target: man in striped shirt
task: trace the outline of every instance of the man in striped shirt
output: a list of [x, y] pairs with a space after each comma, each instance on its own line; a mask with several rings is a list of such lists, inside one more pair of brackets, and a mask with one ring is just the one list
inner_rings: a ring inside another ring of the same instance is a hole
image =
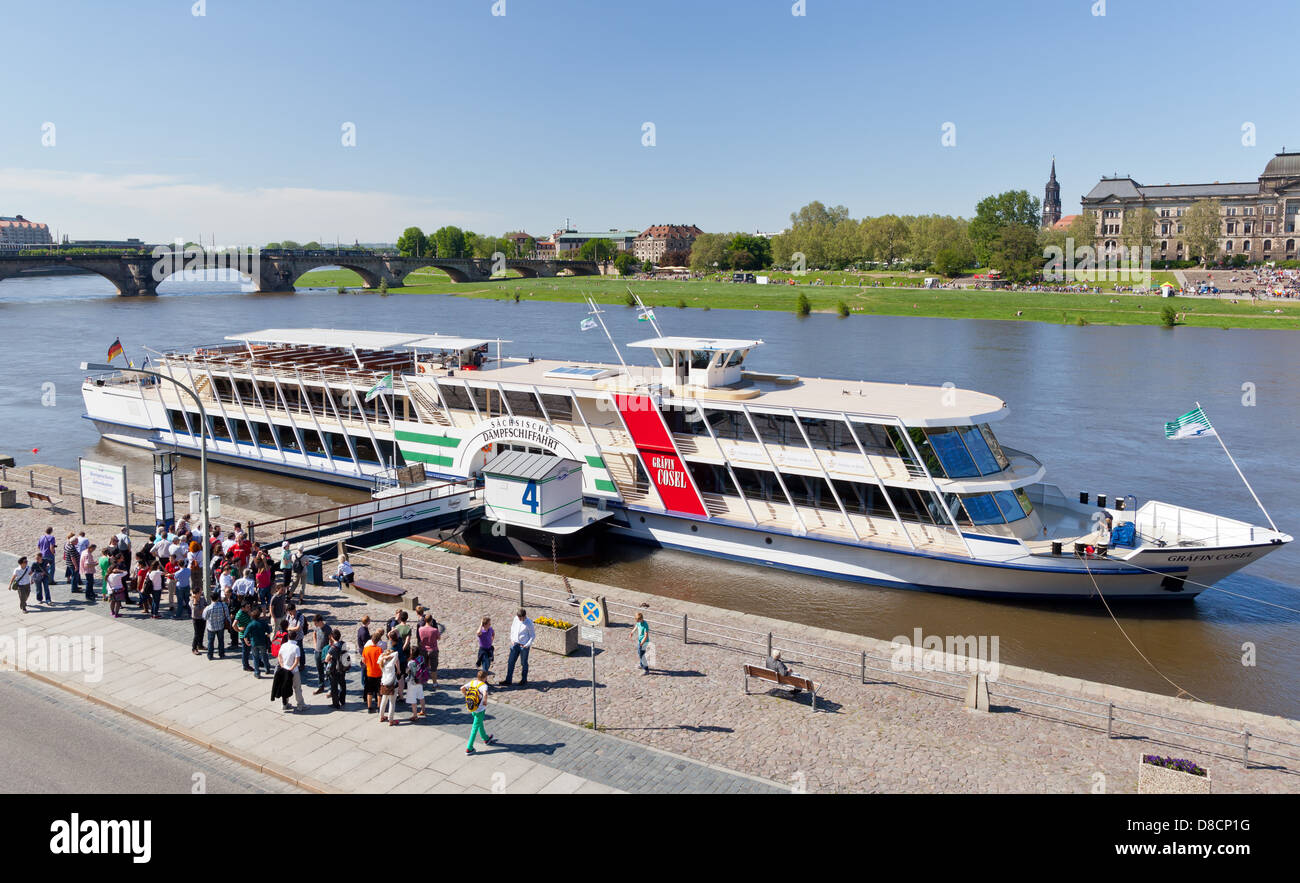
[[218, 592], [212, 591], [211, 602], [202, 614], [206, 624], [206, 633], [207, 655], [209, 660], [213, 660], [213, 651], [214, 641], [218, 644], [220, 658], [224, 660], [225, 629], [231, 621], [228, 605], [222, 601]]

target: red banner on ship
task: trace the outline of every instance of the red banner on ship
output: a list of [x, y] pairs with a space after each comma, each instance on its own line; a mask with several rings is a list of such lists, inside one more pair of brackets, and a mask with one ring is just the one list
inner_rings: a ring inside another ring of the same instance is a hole
[[615, 394], [616, 405], [633, 440], [645, 470], [654, 484], [665, 507], [672, 512], [706, 517], [706, 510], [686, 468], [676, 451], [666, 425], [653, 402], [647, 396]]

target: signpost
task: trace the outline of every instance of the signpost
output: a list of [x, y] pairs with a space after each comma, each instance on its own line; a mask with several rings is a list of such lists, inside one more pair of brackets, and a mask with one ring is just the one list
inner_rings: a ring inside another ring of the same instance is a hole
[[597, 644], [603, 643], [603, 632], [604, 620], [603, 609], [596, 599], [588, 598], [581, 602], [580, 607], [583, 623], [579, 627], [579, 639], [589, 643], [592, 662], [592, 691], [593, 731], [597, 730], [596, 667], [596, 652]]
[[123, 530], [129, 534], [129, 523], [130, 517], [125, 466], [114, 466], [78, 458], [82, 524], [86, 523], [85, 503], [87, 499], [112, 505], [121, 504], [124, 511]]

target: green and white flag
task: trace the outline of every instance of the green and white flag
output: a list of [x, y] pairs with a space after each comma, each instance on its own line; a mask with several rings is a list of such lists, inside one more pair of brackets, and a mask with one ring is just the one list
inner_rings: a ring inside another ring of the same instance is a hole
[[390, 372], [368, 391], [364, 401], [368, 403], [377, 397], [387, 392], [392, 393], [394, 386], [393, 374]]
[[1197, 408], [1179, 417], [1174, 421], [1165, 423], [1165, 435], [1168, 440], [1178, 440], [1187, 438], [1216, 435], [1216, 432], [1200, 407]]

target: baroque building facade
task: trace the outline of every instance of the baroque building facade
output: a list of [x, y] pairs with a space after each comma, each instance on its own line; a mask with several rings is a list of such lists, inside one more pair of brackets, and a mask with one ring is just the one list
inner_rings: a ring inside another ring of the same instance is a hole
[[1300, 152], [1283, 152], [1274, 155], [1256, 181], [1202, 184], [1142, 185], [1130, 177], [1104, 177], [1081, 200], [1083, 211], [1095, 213], [1097, 254], [1103, 257], [1119, 253], [1126, 243], [1125, 220], [1134, 209], [1149, 208], [1155, 213], [1155, 224], [1152, 257], [1157, 260], [1185, 260], [1190, 258], [1181, 217], [1196, 201], [1211, 199], [1220, 203], [1219, 255], [1226, 257], [1244, 255], [1250, 263], [1297, 259], [1297, 216], [1300, 212]]

